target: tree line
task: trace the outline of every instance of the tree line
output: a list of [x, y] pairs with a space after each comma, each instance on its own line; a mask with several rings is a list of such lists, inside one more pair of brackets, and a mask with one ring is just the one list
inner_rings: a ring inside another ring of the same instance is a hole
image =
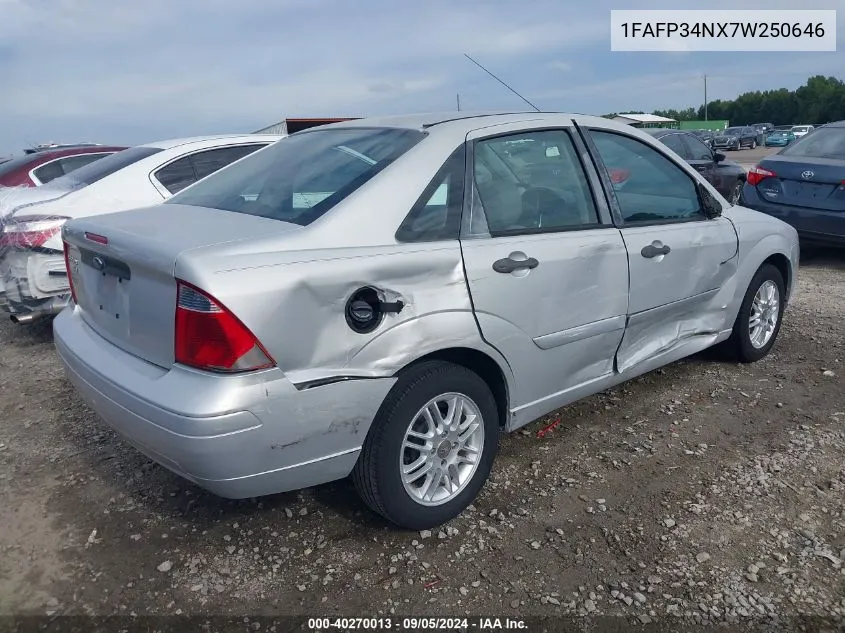
[[[767, 122], [777, 125], [800, 124], [821, 124], [845, 119], [845, 82], [833, 77], [819, 75], [809, 78], [805, 84], [795, 90], [784, 89], [747, 92], [732, 100], [714, 100], [707, 104], [707, 120], [728, 120], [731, 125], [743, 125], [761, 122]], [[681, 110], [655, 110], [652, 114], [679, 120], [705, 120], [705, 109], [703, 105], [697, 108], [691, 107]], [[603, 116], [610, 118], [618, 115], [614, 113]]]

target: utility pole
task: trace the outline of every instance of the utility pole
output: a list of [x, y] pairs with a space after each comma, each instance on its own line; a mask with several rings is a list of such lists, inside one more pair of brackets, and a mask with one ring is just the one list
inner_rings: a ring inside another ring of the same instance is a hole
[[459, 111], [461, 110], [460, 97], [459, 93], [457, 93], [456, 96], [457, 106], [457, 110]]
[[708, 121], [708, 109], [707, 86], [707, 76], [705, 72], [704, 77], [704, 115], [705, 121]]

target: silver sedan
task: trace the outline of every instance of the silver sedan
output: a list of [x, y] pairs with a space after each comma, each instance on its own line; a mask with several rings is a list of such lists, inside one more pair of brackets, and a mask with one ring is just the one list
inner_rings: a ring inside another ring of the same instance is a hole
[[363, 119], [296, 133], [184, 190], [160, 206], [69, 221], [62, 230], [73, 303], [54, 321], [55, 342], [68, 376], [91, 407], [140, 451], [172, 471], [222, 496], [241, 499], [311, 486], [350, 476], [367, 505], [394, 523], [414, 530], [438, 525], [457, 515], [475, 498], [490, 473], [501, 431], [512, 431], [565, 405], [717, 344], [730, 356], [746, 363], [764, 358], [775, 342], [797, 273], [799, 249], [795, 230], [777, 219], [729, 203], [680, 157], [642, 131], [604, 119], [577, 115], [528, 113], [456, 114]]

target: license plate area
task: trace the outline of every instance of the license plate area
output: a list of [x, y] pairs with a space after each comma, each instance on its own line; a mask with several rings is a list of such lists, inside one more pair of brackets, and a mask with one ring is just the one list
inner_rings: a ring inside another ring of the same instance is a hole
[[791, 197], [803, 199], [824, 200], [829, 198], [831, 194], [832, 186], [828, 184], [796, 181], [786, 186], [787, 194]]
[[91, 308], [95, 308], [104, 316], [115, 320], [128, 319], [127, 285], [129, 282], [110, 274], [102, 273], [97, 276], [97, 287], [94, 299], [94, 304]]
[[77, 299], [90, 320], [94, 321], [98, 328], [108, 333], [122, 338], [128, 336], [130, 331], [130, 295], [131, 271], [126, 264], [114, 258], [83, 249], [79, 249], [79, 264], [76, 272], [71, 272], [73, 280], [80, 276], [82, 283], [76, 284]]

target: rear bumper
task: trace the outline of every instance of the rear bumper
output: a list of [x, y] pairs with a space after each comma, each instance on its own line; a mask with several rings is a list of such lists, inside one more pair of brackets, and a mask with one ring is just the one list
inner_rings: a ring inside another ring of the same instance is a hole
[[353, 468], [373, 418], [395, 380], [391, 378], [339, 382], [300, 391], [277, 369], [245, 375], [219, 376], [179, 366], [166, 370], [126, 353], [96, 334], [72, 307], [67, 309], [54, 320], [54, 341], [67, 376], [87, 404], [116, 431], [145, 455], [181, 476], [221, 496], [232, 498], [254, 497], [312, 486], [348, 476]]
[[12, 247], [0, 253], [0, 309], [13, 315], [56, 315], [68, 304], [69, 290], [63, 253], [44, 252]]
[[775, 217], [793, 226], [803, 240], [838, 245], [845, 245], [845, 213], [768, 202], [762, 198], [755, 187], [746, 183], [742, 189], [741, 204], [746, 207]]

